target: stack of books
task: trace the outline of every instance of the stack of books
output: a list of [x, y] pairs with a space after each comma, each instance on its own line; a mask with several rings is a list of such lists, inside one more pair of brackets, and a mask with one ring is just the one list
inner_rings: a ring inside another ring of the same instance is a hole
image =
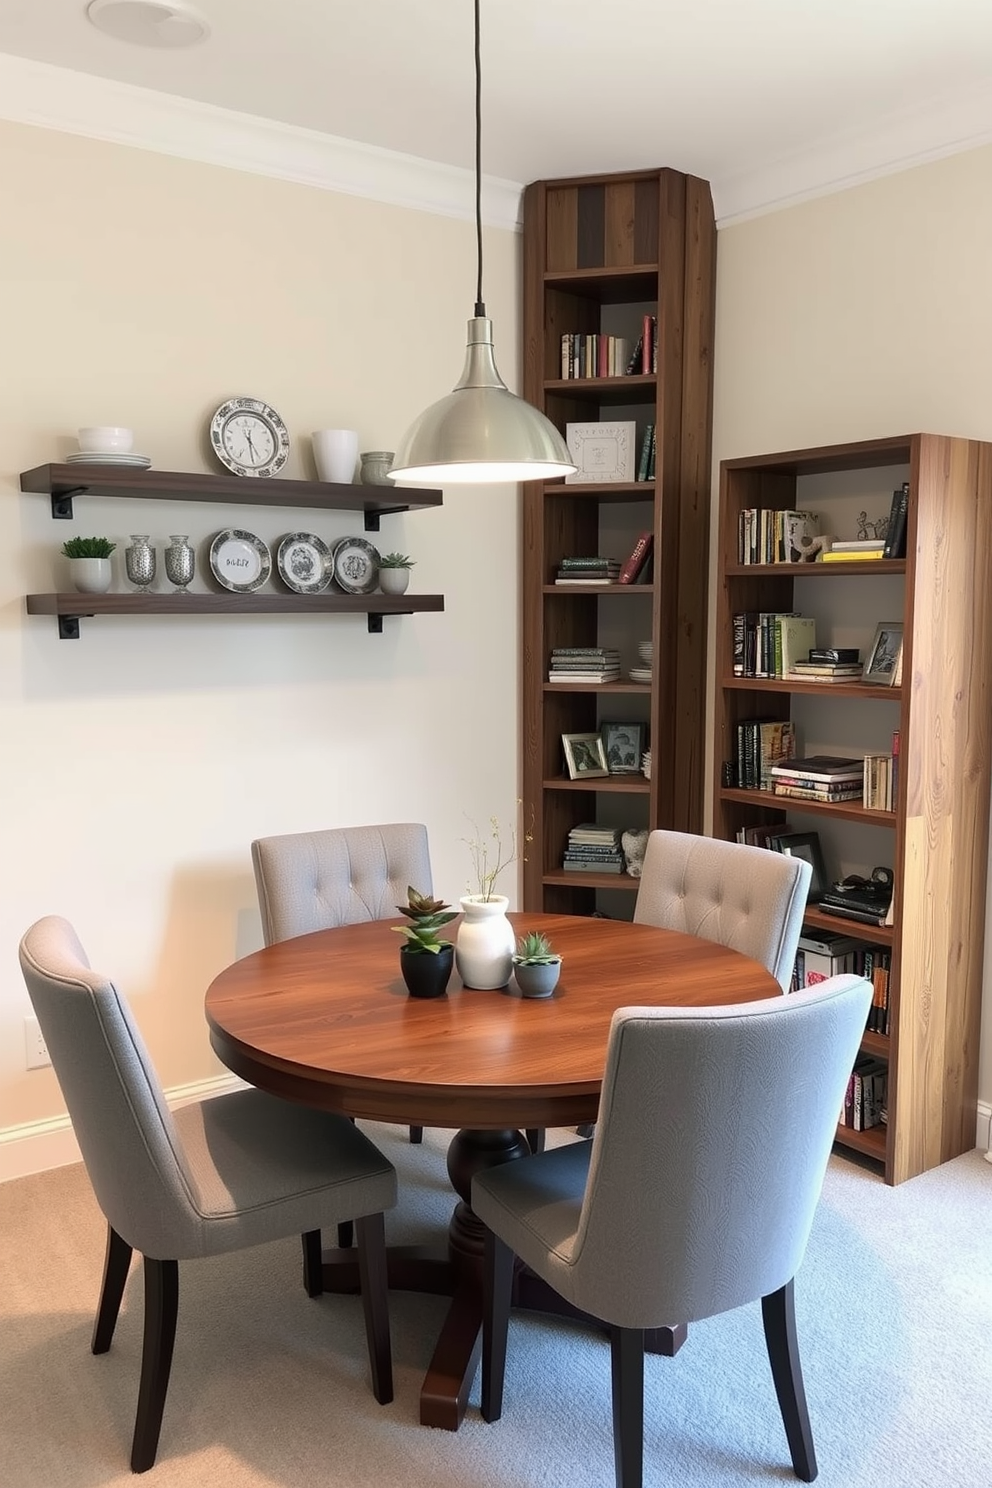
[[848, 1083], [844, 1104], [840, 1116], [840, 1124], [856, 1130], [868, 1130], [884, 1120], [883, 1112], [887, 1096], [887, 1062], [882, 1059], [864, 1054], [858, 1057]]
[[565, 556], [560, 560], [555, 581], [558, 585], [571, 585], [587, 584], [606, 585], [619, 582], [621, 567], [620, 561], [596, 555], [590, 556]]
[[861, 947], [861, 941], [838, 932], [822, 930], [806, 927], [797, 942], [797, 950], [790, 991], [815, 985], [836, 975], [856, 970], [855, 958]]
[[861, 678], [863, 670], [860, 652], [857, 648], [821, 647], [812, 646], [805, 661], [794, 661], [786, 674], [787, 679], [818, 683], [832, 683], [857, 681]]
[[549, 681], [553, 683], [579, 682], [584, 683], [603, 683], [618, 680], [620, 676], [619, 651], [613, 648], [593, 647], [553, 648], [550, 662]]
[[624, 861], [621, 843], [621, 832], [619, 828], [605, 827], [592, 822], [580, 824], [570, 830], [562, 867], [567, 871], [609, 873], [619, 874], [623, 871]]
[[816, 756], [782, 759], [772, 765], [769, 772], [774, 793], [778, 795], [830, 804], [863, 799], [864, 759], [820, 755]]
[[832, 541], [829, 550], [821, 554], [821, 562], [873, 561], [883, 559], [885, 544], [884, 538], [874, 539]]

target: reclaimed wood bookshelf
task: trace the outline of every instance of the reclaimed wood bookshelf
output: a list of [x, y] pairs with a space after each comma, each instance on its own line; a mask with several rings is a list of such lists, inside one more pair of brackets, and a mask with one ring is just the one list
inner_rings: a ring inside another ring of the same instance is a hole
[[[639, 449], [648, 422], [656, 429], [655, 479], [599, 483], [535, 482], [524, 486], [522, 685], [524, 818], [533, 834], [524, 865], [524, 906], [534, 911], [592, 913], [605, 890], [613, 891], [609, 913], [630, 916], [639, 880], [631, 876], [566, 872], [561, 865], [570, 827], [592, 819], [618, 827], [702, 830], [704, 793], [705, 687], [712, 378], [716, 236], [710, 189], [705, 181], [668, 168], [531, 183], [524, 197], [524, 394], [565, 434], [568, 422], [634, 421]], [[616, 719], [642, 722], [653, 759], [652, 778], [621, 776], [572, 782], [564, 766], [561, 734], [592, 731]], [[646, 313], [657, 320], [657, 372], [562, 378], [562, 334], [617, 334], [635, 344]], [[601, 553], [624, 561], [641, 530], [654, 536], [651, 577], [633, 584], [555, 586], [555, 576], [562, 557]], [[606, 684], [550, 684], [547, 676], [552, 648], [609, 644], [621, 650], [622, 680]], [[652, 638], [655, 672], [650, 685], [624, 680], [637, 659], [636, 642]]]
[[[916, 432], [905, 436], [721, 462], [714, 722], [714, 835], [732, 840], [743, 826], [788, 823], [823, 835], [830, 877], [884, 863], [895, 869], [894, 925], [877, 928], [808, 908], [805, 923], [893, 950], [889, 984], [890, 1032], [865, 1034], [862, 1050], [888, 1059], [887, 1123], [860, 1133], [840, 1124], [836, 1141], [876, 1160], [892, 1185], [928, 1170], [975, 1146], [992, 756], [992, 444]], [[800, 752], [866, 753], [897, 729], [900, 736], [898, 795], [893, 812], [867, 811], [857, 801], [833, 805], [791, 800], [724, 785], [723, 763], [734, 758], [737, 721], [758, 717], [796, 721]], [[902, 685], [889, 688], [853, 683], [820, 688], [795, 681], [733, 677], [733, 616], [745, 610], [815, 614], [817, 645], [870, 645], [873, 627], [858, 631], [858, 616], [903, 623]], [[856, 563], [743, 565], [738, 559], [738, 518], [744, 508], [817, 510], [823, 531], [853, 537], [841, 524], [859, 507], [887, 504], [893, 486], [910, 481], [906, 558]]]

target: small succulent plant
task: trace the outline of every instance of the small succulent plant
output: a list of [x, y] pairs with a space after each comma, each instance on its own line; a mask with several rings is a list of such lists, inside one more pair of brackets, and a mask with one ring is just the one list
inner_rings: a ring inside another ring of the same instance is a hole
[[561, 957], [552, 948], [547, 936], [540, 932], [529, 932], [518, 939], [513, 961], [515, 965], [547, 965], [560, 961]]
[[409, 569], [415, 566], [415, 560], [399, 552], [390, 552], [380, 557], [378, 563], [379, 569]]
[[103, 537], [74, 537], [67, 540], [62, 547], [62, 554], [70, 559], [87, 558], [109, 558], [116, 547], [115, 543]]
[[391, 927], [406, 937], [406, 949], [408, 953], [429, 953], [437, 955], [444, 945], [451, 944], [438, 938], [437, 931], [456, 917], [457, 912], [441, 900], [421, 893], [408, 885], [408, 905], [398, 905], [397, 909], [411, 921], [410, 925]]

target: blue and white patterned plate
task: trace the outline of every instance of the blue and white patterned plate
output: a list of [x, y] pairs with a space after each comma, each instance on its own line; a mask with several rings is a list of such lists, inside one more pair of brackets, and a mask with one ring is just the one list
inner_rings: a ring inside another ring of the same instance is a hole
[[289, 589], [300, 594], [315, 594], [327, 588], [333, 576], [333, 562], [330, 550], [320, 537], [314, 534], [301, 532], [288, 534], [281, 539], [276, 558], [278, 574]]
[[333, 578], [338, 587], [346, 593], [359, 595], [371, 592], [377, 587], [380, 555], [374, 546], [363, 538], [349, 537], [338, 542], [333, 549]]

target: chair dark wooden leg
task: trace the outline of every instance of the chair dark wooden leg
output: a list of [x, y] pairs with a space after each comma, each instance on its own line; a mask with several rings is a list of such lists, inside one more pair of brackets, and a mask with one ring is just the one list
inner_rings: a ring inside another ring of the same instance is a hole
[[178, 1262], [144, 1257], [144, 1333], [138, 1402], [131, 1457], [131, 1469], [137, 1474], [153, 1467], [157, 1450], [172, 1361], [178, 1309]]
[[545, 1149], [546, 1141], [546, 1133], [544, 1129], [526, 1129], [525, 1135], [532, 1154], [542, 1153]]
[[412, 1144], [421, 1144], [423, 1140], [424, 1126], [410, 1126], [409, 1131], [409, 1139]]
[[352, 1221], [347, 1221], [339, 1224], [337, 1230], [338, 1246], [342, 1249], [347, 1249], [352, 1246], [354, 1237], [354, 1229]]
[[643, 1474], [643, 1425], [644, 1331], [639, 1329], [612, 1327], [611, 1332], [612, 1395], [616, 1488], [642, 1488]]
[[314, 1231], [306, 1232], [302, 1236], [304, 1286], [308, 1296], [312, 1298], [323, 1295], [322, 1237], [319, 1229]]
[[357, 1219], [357, 1245], [359, 1274], [374, 1397], [382, 1405], [393, 1400], [393, 1381], [388, 1307], [387, 1264], [385, 1242], [384, 1215], [380, 1213]]
[[818, 1471], [801, 1367], [796, 1326], [794, 1290], [794, 1280], [790, 1279], [784, 1287], [762, 1299], [762, 1315], [767, 1349], [777, 1396], [796, 1476], [802, 1481], [813, 1482]]
[[110, 1348], [133, 1252], [132, 1247], [125, 1242], [108, 1223], [107, 1243], [103, 1281], [91, 1345], [92, 1354], [102, 1354]]
[[514, 1264], [514, 1252], [488, 1228], [485, 1234], [483, 1285], [483, 1333], [481, 1415], [490, 1423], [501, 1417]]

